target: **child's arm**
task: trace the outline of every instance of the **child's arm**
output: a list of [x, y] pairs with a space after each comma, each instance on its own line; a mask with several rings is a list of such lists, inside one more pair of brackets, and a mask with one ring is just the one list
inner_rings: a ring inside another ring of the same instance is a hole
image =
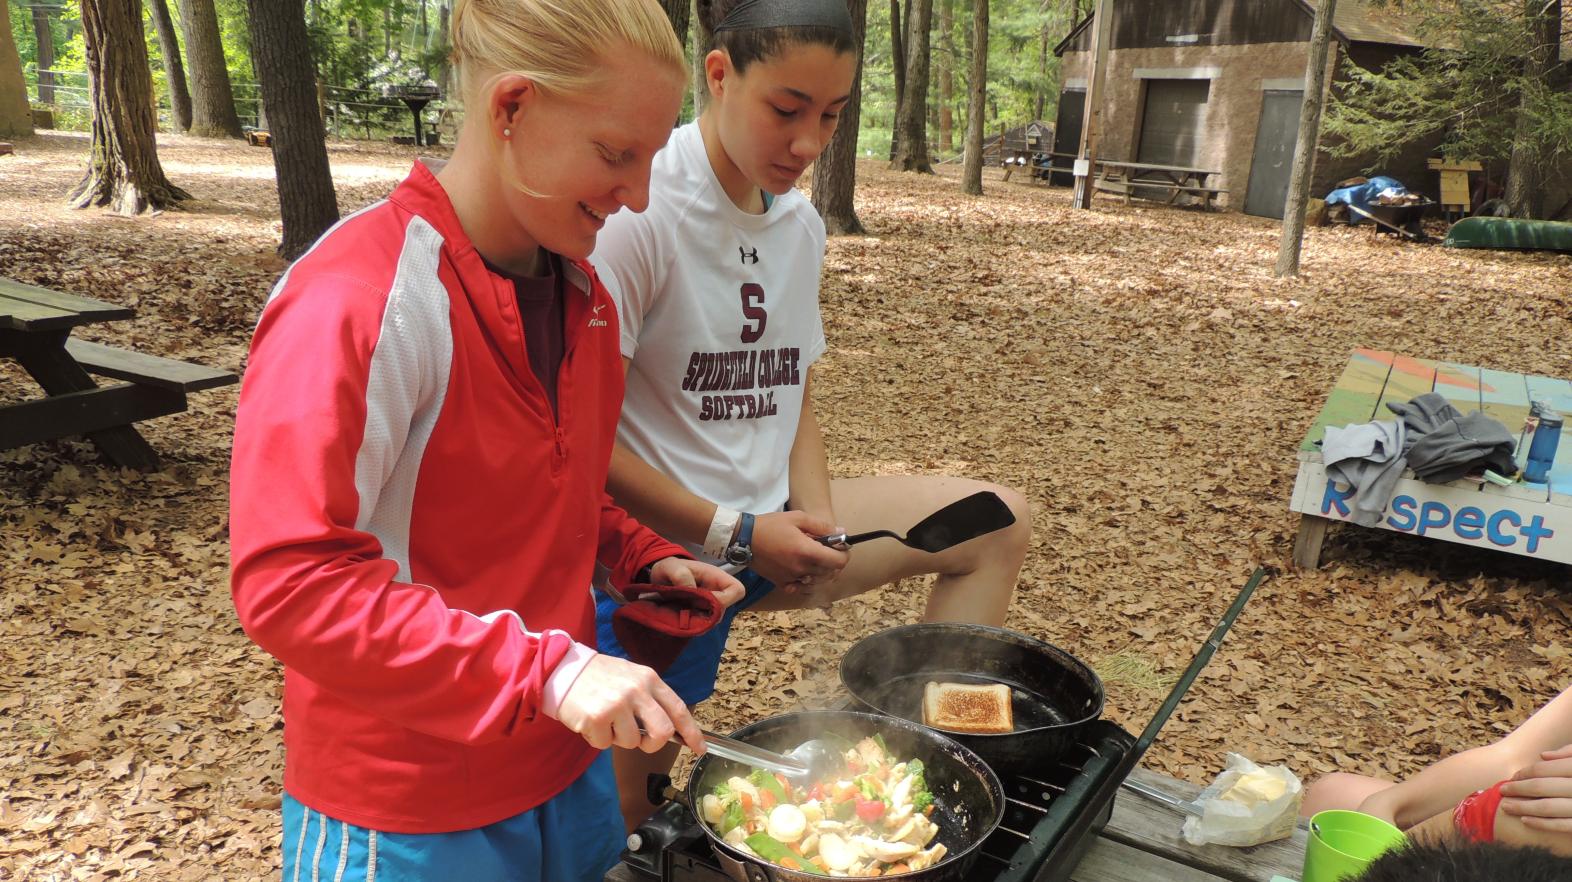
[[1431, 765], [1413, 777], [1373, 795], [1361, 805], [1361, 811], [1391, 820], [1403, 830], [1447, 811], [1475, 791], [1489, 787], [1533, 763], [1543, 752], [1572, 742], [1572, 689], [1563, 692], [1507, 736], [1492, 744], [1462, 752]]
[[829, 523], [834, 523], [826, 449], [811, 397], [814, 368], [809, 367], [805, 378], [801, 418], [791, 451], [789, 468], [790, 508], [805, 512]]
[[[717, 511], [717, 504], [691, 492], [618, 443], [614, 449], [606, 484], [615, 502], [639, 521], [666, 537], [702, 545]], [[820, 545], [813, 537], [835, 533], [836, 524], [810, 510], [757, 513], [753, 541], [754, 559], [753, 568], [778, 585], [793, 583], [802, 573], [837, 571], [845, 564], [846, 553]], [[818, 439], [822, 471], [823, 439]], [[795, 444], [790, 468], [796, 468]], [[819, 438], [816, 422], [812, 433]], [[624, 359], [625, 370], [632, 359]], [[791, 478], [795, 497], [795, 477]], [[824, 494], [828, 497], [827, 477]], [[799, 428], [798, 440], [804, 432]]]

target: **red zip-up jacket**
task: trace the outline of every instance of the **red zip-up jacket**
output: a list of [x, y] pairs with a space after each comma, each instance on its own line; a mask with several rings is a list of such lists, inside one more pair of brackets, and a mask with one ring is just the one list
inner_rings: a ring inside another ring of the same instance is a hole
[[684, 551], [634, 522], [603, 491], [624, 388], [616, 310], [587, 263], [566, 262], [565, 342], [556, 416], [528, 361], [514, 285], [484, 266], [435, 177], [419, 163], [389, 198], [344, 219], [286, 272], [274, 289], [254, 337], [237, 413], [231, 484], [232, 594], [247, 634], [284, 664], [285, 789], [304, 804], [352, 824], [389, 832], [427, 833], [476, 828], [531, 809], [560, 792], [588, 767], [596, 751], [547, 713], [594, 653], [592, 575], [597, 558], [621, 585], [647, 564]]

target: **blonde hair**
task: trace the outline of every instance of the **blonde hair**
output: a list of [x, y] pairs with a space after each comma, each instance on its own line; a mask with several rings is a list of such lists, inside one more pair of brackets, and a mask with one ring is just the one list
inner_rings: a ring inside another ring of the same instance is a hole
[[563, 94], [583, 93], [594, 85], [602, 57], [629, 47], [640, 50], [681, 74], [687, 70], [684, 54], [669, 21], [657, 0], [457, 0], [451, 13], [452, 62], [457, 73], [460, 93], [468, 101], [470, 90], [491, 80], [497, 75], [511, 73], [530, 78], [541, 90]]

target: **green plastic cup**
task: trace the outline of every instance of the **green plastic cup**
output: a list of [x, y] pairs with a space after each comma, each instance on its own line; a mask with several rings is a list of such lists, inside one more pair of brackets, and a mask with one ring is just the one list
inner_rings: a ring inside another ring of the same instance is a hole
[[1301, 882], [1337, 882], [1358, 877], [1371, 862], [1388, 850], [1406, 843], [1406, 837], [1398, 828], [1380, 818], [1354, 811], [1330, 810], [1318, 813], [1311, 819]]

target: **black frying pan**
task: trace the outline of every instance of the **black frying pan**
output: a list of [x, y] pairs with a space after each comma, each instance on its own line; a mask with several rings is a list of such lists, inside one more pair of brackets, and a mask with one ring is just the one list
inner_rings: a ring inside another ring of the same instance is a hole
[[[1004, 818], [1005, 798], [999, 777], [975, 754], [939, 732], [898, 718], [846, 711], [821, 711], [786, 714], [765, 719], [731, 733], [732, 738], [779, 752], [788, 751], [810, 738], [844, 739], [848, 744], [879, 733], [892, 753], [903, 760], [920, 759], [926, 765], [925, 776], [937, 806], [932, 819], [940, 826], [937, 840], [946, 844], [947, 854], [941, 861], [923, 870], [887, 877], [920, 882], [951, 882], [964, 879], [981, 853], [980, 846]], [[702, 819], [699, 824], [714, 848], [722, 868], [737, 882], [817, 882], [828, 877], [782, 867], [733, 849]], [[732, 775], [747, 775], [747, 766], [708, 755], [699, 759], [690, 776], [686, 792], [688, 803], [699, 817], [702, 797]]]
[[858, 641], [844, 657], [839, 668], [842, 682], [858, 704], [866, 709], [922, 724], [922, 694], [928, 681], [967, 683], [1004, 683], [1010, 687], [1016, 731], [1006, 734], [945, 733], [1003, 773], [1037, 767], [1057, 759], [1075, 743], [1081, 730], [1101, 715], [1104, 703], [1103, 685], [1091, 668], [1064, 650], [1034, 638], [1001, 628], [960, 623], [926, 623], [889, 628]]

